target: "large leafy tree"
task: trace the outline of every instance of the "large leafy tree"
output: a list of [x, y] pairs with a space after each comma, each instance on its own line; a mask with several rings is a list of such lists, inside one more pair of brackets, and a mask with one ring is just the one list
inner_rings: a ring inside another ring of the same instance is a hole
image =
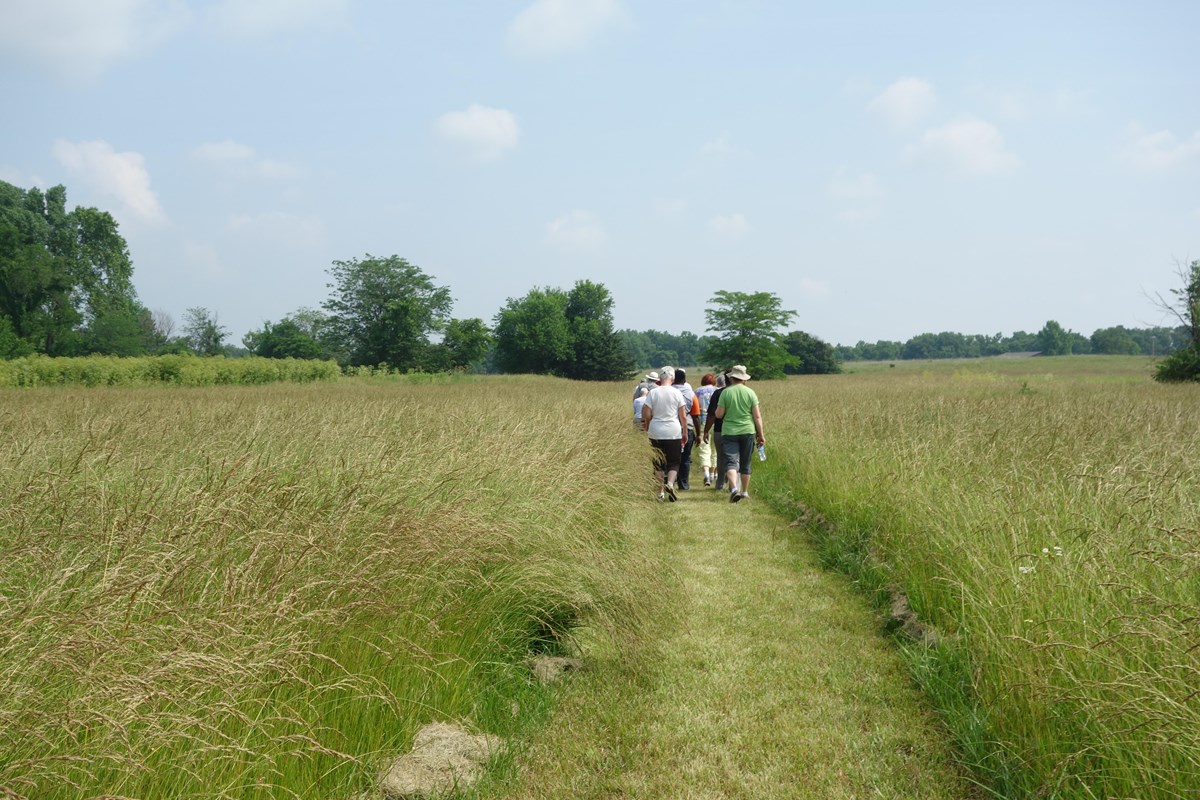
[[704, 351], [704, 360], [710, 364], [725, 367], [736, 363], [746, 365], [751, 374], [759, 378], [782, 378], [787, 368], [796, 361], [785, 346], [780, 330], [789, 324], [796, 312], [783, 309], [779, 298], [771, 292], [748, 293], [727, 291], [717, 291], [709, 302], [710, 308], [705, 310], [708, 329], [716, 334]]
[[833, 347], [822, 340], [803, 331], [791, 331], [784, 338], [784, 343], [789, 353], [796, 361], [784, 369], [790, 374], [835, 374], [841, 372], [841, 367]]
[[581, 279], [568, 293], [556, 288], [534, 288], [521, 299], [510, 298], [495, 318], [495, 354], [497, 367], [504, 372], [551, 374], [578, 380], [615, 380], [627, 378], [634, 368], [634, 362], [622, 338], [613, 328], [611, 294], [603, 284]]
[[561, 375], [573, 354], [572, 333], [566, 314], [568, 300], [567, 293], [557, 288], [542, 288], [534, 287], [523, 298], [509, 298], [495, 317], [495, 359], [497, 368], [502, 372]]
[[1068, 355], [1072, 353], [1074, 344], [1075, 334], [1064, 329], [1057, 321], [1049, 320], [1037, 335], [1037, 346], [1042, 355], [1048, 356], [1059, 355]]
[[67, 211], [65, 187], [56, 186], [45, 191], [35, 188], [24, 190], [0, 180], [0, 312], [8, 321], [8, 330], [29, 349], [52, 355], [67, 355], [79, 352], [112, 352], [130, 355], [145, 350], [145, 341], [139, 341], [145, 309], [138, 303], [132, 283], [132, 265], [126, 244], [111, 214], [84, 206]]
[[419, 369], [427, 362], [431, 334], [443, 332], [449, 320], [452, 299], [448, 288], [434, 285], [432, 277], [396, 254], [383, 259], [368, 255], [362, 260], [335, 261], [329, 271], [334, 281], [328, 285], [333, 294], [322, 306], [328, 313], [328, 331], [337, 348], [339, 360], [352, 365], [371, 365], [386, 364], [402, 370]]
[[603, 381], [624, 379], [635, 369], [634, 361], [619, 335], [614, 331], [612, 313], [613, 301], [608, 290], [603, 284], [580, 279], [568, 294], [565, 311], [572, 339], [573, 357], [564, 372], [566, 378]]

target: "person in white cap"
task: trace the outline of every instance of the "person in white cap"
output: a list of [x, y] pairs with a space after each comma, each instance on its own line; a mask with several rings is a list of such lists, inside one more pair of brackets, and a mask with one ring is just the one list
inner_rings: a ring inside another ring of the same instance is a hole
[[728, 385], [717, 400], [716, 416], [722, 420], [722, 446], [726, 460], [726, 477], [730, 490], [730, 502], [735, 503], [747, 497], [751, 473], [751, 457], [756, 445], [766, 445], [759, 401], [754, 391], [743, 384], [751, 378], [744, 365], [735, 365], [728, 373]]
[[635, 389], [633, 395], [635, 399], [643, 389], [647, 393], [657, 385], [659, 381], [659, 376], [657, 372], [651, 371], [640, 381], [635, 385]]
[[659, 370], [660, 382], [647, 396], [642, 407], [642, 425], [654, 450], [653, 457], [656, 479], [661, 487], [657, 498], [661, 500], [666, 498], [673, 502], [677, 499], [675, 483], [681, 459], [683, 443], [687, 441], [687, 415], [683, 395], [672, 385], [675, 373], [673, 367], [665, 366]]

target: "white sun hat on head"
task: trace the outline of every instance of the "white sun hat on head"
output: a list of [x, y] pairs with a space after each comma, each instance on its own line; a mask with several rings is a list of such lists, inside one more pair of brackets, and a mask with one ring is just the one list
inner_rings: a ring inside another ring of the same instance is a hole
[[750, 380], [751, 376], [747, 373], [744, 365], [734, 365], [729, 373], [731, 377], [740, 380]]
[[652, 371], [645, 376], [645, 379], [655, 382], [659, 381], [659, 376], [657, 372]]

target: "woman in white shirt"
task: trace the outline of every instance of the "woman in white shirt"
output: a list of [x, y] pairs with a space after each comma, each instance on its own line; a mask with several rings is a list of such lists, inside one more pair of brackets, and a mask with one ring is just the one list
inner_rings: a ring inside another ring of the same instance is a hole
[[[662, 487], [658, 495], [659, 500], [666, 498], [673, 502], [677, 499], [675, 484], [682, 456], [682, 450], [687, 438], [687, 411], [682, 393], [672, 385], [674, 373], [673, 367], [665, 366], [659, 370], [659, 385], [650, 391], [642, 407], [642, 426], [652, 445], [656, 479]], [[673, 376], [668, 379], [661, 376]]]

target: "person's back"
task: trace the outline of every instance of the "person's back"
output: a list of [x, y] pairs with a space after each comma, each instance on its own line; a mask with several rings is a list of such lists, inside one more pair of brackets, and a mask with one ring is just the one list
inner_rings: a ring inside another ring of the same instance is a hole
[[754, 406], [758, 404], [758, 398], [753, 390], [741, 383], [736, 383], [725, 388], [718, 399], [719, 404], [725, 408], [721, 431], [723, 436], [733, 436], [756, 433], [752, 414]]

